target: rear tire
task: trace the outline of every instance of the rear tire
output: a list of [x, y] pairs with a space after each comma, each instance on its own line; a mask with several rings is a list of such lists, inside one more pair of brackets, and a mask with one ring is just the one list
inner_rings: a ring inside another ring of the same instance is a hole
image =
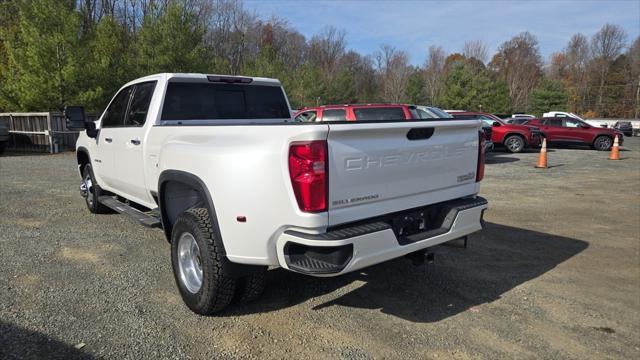
[[509, 135], [504, 139], [503, 143], [508, 152], [514, 153], [518, 153], [522, 151], [524, 149], [525, 145], [524, 139], [521, 136], [517, 135]]
[[171, 240], [171, 254], [174, 276], [183, 300], [188, 307], [197, 314], [210, 315], [220, 311], [230, 304], [234, 296], [236, 281], [231, 272], [232, 264], [226, 257], [222, 242], [216, 235], [207, 208], [197, 208], [188, 210], [179, 215], [173, 226]]
[[266, 273], [267, 267], [262, 267], [264, 268], [258, 270], [255, 274], [245, 276], [238, 279], [235, 300], [239, 303], [247, 303], [253, 301], [261, 296], [266, 286]]
[[88, 209], [91, 213], [98, 214], [103, 214], [111, 212], [111, 209], [100, 203], [97, 199], [102, 195], [102, 191], [98, 185], [96, 181], [90, 164], [85, 164], [83, 171], [83, 182], [87, 189], [87, 193], [85, 199], [86, 204]]
[[613, 140], [608, 136], [603, 135], [596, 137], [596, 138], [593, 143], [593, 147], [595, 150], [602, 151], [606, 151], [610, 150], [613, 144]]

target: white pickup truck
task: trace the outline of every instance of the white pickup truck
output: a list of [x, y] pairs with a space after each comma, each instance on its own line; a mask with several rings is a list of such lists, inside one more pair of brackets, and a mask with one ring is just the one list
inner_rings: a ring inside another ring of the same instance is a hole
[[122, 87], [96, 122], [87, 121], [82, 107], [67, 107], [66, 112], [68, 128], [83, 129], [77, 142], [77, 162], [82, 179], [80, 189], [92, 214], [115, 210], [132, 216], [144, 225], [162, 228], [171, 245], [173, 272], [184, 302], [196, 313], [210, 314], [225, 308], [232, 300], [247, 301], [257, 297], [265, 286], [265, 272], [270, 265], [313, 276], [336, 276], [405, 255], [425, 257], [426, 248], [460, 238], [482, 228], [482, 216], [488, 202], [477, 195], [484, 170], [483, 138], [479, 121], [445, 119], [308, 123], [294, 121], [284, 90], [277, 79], [195, 74], [157, 74], [135, 80]]

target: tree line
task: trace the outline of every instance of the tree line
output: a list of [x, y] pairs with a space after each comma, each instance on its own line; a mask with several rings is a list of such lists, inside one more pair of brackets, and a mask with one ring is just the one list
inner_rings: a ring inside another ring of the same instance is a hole
[[330, 27], [308, 39], [281, 18], [262, 18], [247, 10], [240, 1], [224, 0], [0, 0], [0, 106], [0, 111], [33, 111], [56, 110], [67, 104], [81, 104], [91, 111], [102, 110], [120, 86], [137, 77], [160, 72], [197, 72], [270, 77], [281, 79], [293, 108], [323, 104], [388, 102], [427, 104], [449, 109], [463, 109], [502, 113], [524, 112], [538, 114], [550, 110], [566, 110], [592, 117], [637, 117], [640, 107], [640, 36], [630, 43], [622, 27], [607, 23], [591, 38], [576, 33], [564, 49], [553, 54], [547, 64], [543, 61], [536, 36], [525, 31], [502, 43], [491, 57], [485, 42], [469, 40], [458, 53], [447, 54], [440, 45], [428, 48], [426, 62], [420, 66], [411, 65], [407, 51], [385, 44], [372, 54], [362, 54], [348, 49], [344, 31]]

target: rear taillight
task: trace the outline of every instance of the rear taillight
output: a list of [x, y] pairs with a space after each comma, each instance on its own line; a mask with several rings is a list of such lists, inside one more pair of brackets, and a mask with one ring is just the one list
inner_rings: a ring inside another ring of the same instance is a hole
[[328, 186], [327, 177], [328, 173], [327, 166], [327, 142], [323, 140], [316, 140], [318, 141], [296, 142], [291, 144], [289, 150], [289, 155], [288, 160], [290, 177], [294, 193], [300, 210], [307, 212], [322, 212], [327, 210], [327, 202]]
[[479, 143], [478, 156], [477, 164], [476, 179], [476, 183], [482, 180], [484, 176], [485, 160], [485, 153], [484, 149], [485, 143], [485, 135], [483, 131], [478, 132]]

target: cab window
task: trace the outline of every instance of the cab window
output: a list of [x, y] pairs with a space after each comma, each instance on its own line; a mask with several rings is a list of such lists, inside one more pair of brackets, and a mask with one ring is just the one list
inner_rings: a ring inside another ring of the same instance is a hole
[[391, 107], [377, 108], [369, 107], [367, 108], [355, 108], [354, 113], [357, 120], [381, 121], [390, 120], [405, 120], [405, 115], [402, 108], [398, 107]]
[[129, 86], [121, 90], [115, 97], [105, 112], [103, 116], [101, 126], [102, 128], [115, 127], [120, 127], [124, 125], [124, 119], [126, 110], [128, 106], [132, 88], [133, 87]]
[[562, 119], [548, 119], [544, 121], [544, 125], [558, 127], [562, 127]]
[[346, 113], [344, 109], [327, 109], [323, 111], [323, 115], [322, 120], [325, 121], [345, 121], [346, 119]]
[[296, 116], [295, 120], [301, 122], [312, 122], [316, 121], [317, 117], [317, 112], [315, 111], [306, 111], [301, 113]]
[[570, 128], [578, 128], [581, 126], [581, 122], [580, 121], [576, 119], [567, 118], [564, 120], [565, 124], [564, 126]]
[[149, 106], [156, 84], [155, 80], [152, 82], [148, 82], [136, 84], [127, 116], [125, 120], [124, 126], [140, 127], [143, 126], [146, 120]]

